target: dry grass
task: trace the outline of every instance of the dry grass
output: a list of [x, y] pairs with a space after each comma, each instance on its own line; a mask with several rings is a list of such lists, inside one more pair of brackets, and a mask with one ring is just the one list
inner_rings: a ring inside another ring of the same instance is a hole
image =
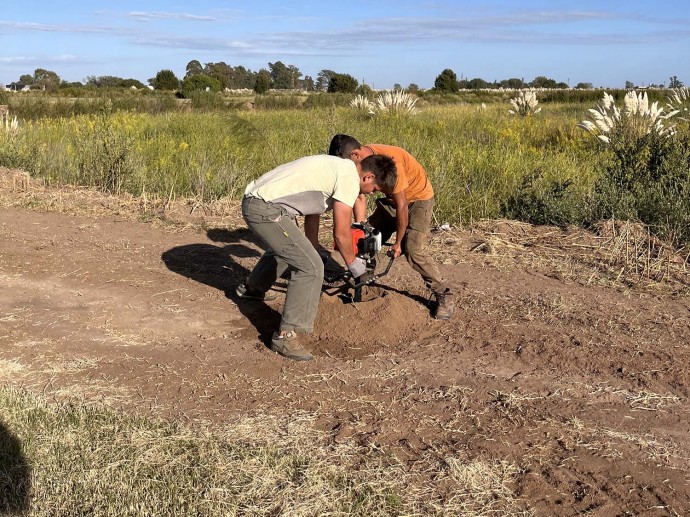
[[507, 510], [512, 515], [532, 515], [528, 510], [521, 509], [516, 505], [512, 504], [506, 507], [506, 501], [514, 503], [514, 497], [509, 487], [515, 480], [520, 471], [516, 466], [505, 461], [486, 462], [482, 461], [460, 461], [450, 457], [446, 462], [448, 466], [448, 475], [459, 487], [458, 492], [451, 498], [451, 502], [455, 504], [467, 515], [479, 516], [498, 515], [506, 515]]
[[0, 378], [10, 378], [20, 372], [26, 369], [26, 365], [15, 359], [0, 359]]
[[645, 390], [637, 392], [623, 391], [626, 401], [632, 409], [636, 410], [657, 411], [662, 410], [666, 407], [672, 405], [676, 405], [683, 401], [683, 399], [677, 396], [670, 394], [666, 395], [662, 395]]
[[450, 386], [441, 386], [437, 388], [425, 387], [419, 387], [415, 396], [419, 402], [425, 402], [450, 401], [457, 404], [458, 410], [464, 410], [468, 408], [469, 404], [469, 397], [474, 391], [473, 389], [465, 386], [452, 385]]
[[635, 391], [616, 387], [608, 385], [594, 385], [575, 383], [579, 388], [587, 392], [587, 396], [598, 397], [605, 395], [612, 395], [628, 404], [632, 410], [649, 411], [663, 411], [670, 407], [686, 402], [686, 399], [670, 393], [666, 394], [661, 394], [646, 390]]
[[605, 262], [615, 270], [620, 266], [618, 277], [625, 276], [655, 283], [674, 281], [683, 282], [688, 286], [687, 277], [690, 253], [684, 255], [682, 251], [676, 250], [652, 235], [649, 229], [641, 224], [625, 221], [610, 220], [601, 222], [594, 227], [595, 234], [605, 239], [599, 251], [604, 255]]
[[[471, 242], [470, 251], [483, 254], [497, 267], [514, 266], [517, 262], [530, 267], [553, 270], [555, 276], [564, 281], [572, 281], [587, 285], [593, 284], [650, 289], [662, 289], [686, 293], [690, 291], [688, 250], [675, 250], [657, 239], [643, 225], [624, 221], [604, 221], [595, 226], [592, 231], [573, 227], [562, 229], [550, 227], [539, 227], [517, 221], [494, 220], [477, 222], [470, 227]], [[438, 243], [439, 247], [447, 246], [447, 238]], [[451, 240], [462, 238], [458, 236]]]
[[363, 449], [352, 441], [333, 443], [327, 435], [314, 429], [314, 415], [298, 411], [286, 416], [259, 414], [242, 418], [212, 432], [130, 417], [104, 409], [76, 404], [50, 406], [16, 390], [0, 388], [0, 404], [3, 416], [2, 450], [9, 450], [8, 441], [17, 440], [24, 445], [2, 466], [4, 473], [19, 477], [24, 460], [31, 466], [31, 491], [25, 493], [29, 479], [13, 479], [13, 493], [0, 497], [10, 508], [31, 515], [79, 514], [144, 515], [514, 515], [530, 513], [519, 505], [510, 488], [519, 470], [509, 462], [448, 458], [437, 473], [445, 488], [441, 494], [435, 485], [422, 484], [399, 461], [376, 448]]
[[75, 373], [96, 368], [100, 364], [104, 363], [104, 358], [88, 357], [74, 357], [72, 358], [46, 364], [46, 368], [41, 372], [53, 375], [65, 373]]
[[73, 214], [94, 217], [114, 215], [133, 221], [146, 220], [161, 228], [173, 232], [179, 232], [190, 226], [213, 224], [234, 226], [238, 224], [243, 224], [239, 210], [239, 202], [226, 199], [203, 202], [198, 198], [177, 199], [172, 197], [146, 196], [135, 197], [129, 194], [110, 195], [90, 188], [69, 186], [48, 188], [43, 181], [32, 179], [24, 172], [0, 168], [0, 207], [29, 208], [52, 212]]
[[118, 386], [109, 379], [99, 379], [86, 382], [80, 381], [76, 383], [53, 386], [51, 380], [44, 388], [44, 395], [55, 401], [62, 402], [69, 401], [70, 403], [85, 404], [97, 402], [109, 407], [121, 407], [136, 399], [137, 389], [127, 386]]
[[494, 402], [501, 410], [507, 414], [513, 411], [521, 411], [524, 402], [530, 402], [538, 400], [543, 400], [544, 396], [534, 393], [523, 393], [518, 387], [509, 393], [505, 393], [500, 391], [495, 391], [490, 393]]
[[690, 459], [688, 452], [679, 444], [667, 437], [663, 439], [651, 433], [636, 433], [604, 427], [598, 427], [595, 423], [591, 423], [577, 417], [571, 416], [566, 419], [558, 420], [550, 418], [541, 423], [540, 429], [549, 428], [556, 437], [559, 445], [568, 451], [577, 453], [578, 447], [605, 458], [620, 459], [627, 457], [628, 446], [632, 444], [640, 452], [640, 456], [657, 465], [672, 469], [684, 469]]
[[662, 440], [650, 433], [645, 434], [633, 433], [609, 429], [602, 429], [597, 431], [600, 436], [611, 437], [618, 441], [629, 442], [633, 444], [641, 450], [649, 460], [657, 464], [676, 469], [684, 469], [690, 460], [690, 457], [684, 455], [678, 444], [672, 440], [666, 439]]

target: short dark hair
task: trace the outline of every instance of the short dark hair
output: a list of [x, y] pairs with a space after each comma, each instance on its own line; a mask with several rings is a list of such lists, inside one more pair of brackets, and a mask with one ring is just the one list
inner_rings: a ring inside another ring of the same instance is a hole
[[336, 134], [331, 140], [328, 151], [328, 155], [341, 157], [342, 158], [349, 158], [352, 151], [358, 149], [362, 146], [354, 137], [343, 134]]
[[367, 157], [361, 161], [361, 170], [364, 172], [371, 172], [375, 177], [376, 182], [381, 191], [386, 194], [391, 194], [397, 182], [397, 169], [394, 160], [388, 156], [375, 154]]

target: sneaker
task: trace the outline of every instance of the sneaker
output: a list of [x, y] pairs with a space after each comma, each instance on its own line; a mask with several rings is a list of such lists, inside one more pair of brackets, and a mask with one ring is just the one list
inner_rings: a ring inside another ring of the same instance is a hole
[[452, 317], [454, 310], [454, 304], [453, 295], [450, 289], [446, 288], [443, 292], [434, 292], [437, 303], [433, 315], [435, 319], [446, 320], [450, 319]]
[[272, 293], [263, 293], [259, 291], [249, 287], [244, 283], [237, 286], [236, 291], [237, 296], [242, 299], [249, 300], [270, 301], [275, 300], [277, 296]]
[[281, 336], [279, 332], [275, 332], [273, 335], [270, 348], [274, 351], [285, 357], [295, 360], [304, 361], [314, 359], [311, 353], [300, 345], [297, 334], [292, 331], [288, 331]]

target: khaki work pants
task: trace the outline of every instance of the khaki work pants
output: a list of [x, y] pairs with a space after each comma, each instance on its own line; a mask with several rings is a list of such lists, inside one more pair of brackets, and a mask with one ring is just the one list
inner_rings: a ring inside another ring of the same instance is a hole
[[280, 206], [254, 197], [244, 197], [242, 204], [242, 215], [249, 228], [264, 241], [268, 248], [259, 260], [247, 279], [247, 283], [253, 288], [263, 292], [267, 291], [279, 277], [290, 267], [291, 272], [279, 331], [312, 332], [317, 313], [324, 273], [323, 262], [314, 247], [297, 225], [293, 216]]
[[[429, 254], [428, 247], [432, 225], [434, 201], [433, 197], [428, 200], [418, 200], [408, 204], [409, 216], [408, 224], [402, 244], [402, 251], [411, 267], [421, 275], [427, 287], [436, 293], [441, 293], [445, 291], [447, 286], [442, 278], [436, 263]], [[369, 218], [369, 223], [381, 232], [383, 241], [386, 242], [396, 230], [396, 209], [387, 198], [383, 197], [376, 200], [376, 208], [374, 212]]]

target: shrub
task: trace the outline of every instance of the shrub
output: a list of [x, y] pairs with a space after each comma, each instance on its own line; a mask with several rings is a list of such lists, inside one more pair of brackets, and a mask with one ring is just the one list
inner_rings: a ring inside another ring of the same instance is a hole
[[352, 95], [343, 93], [316, 93], [308, 95], [308, 96], [303, 105], [304, 108], [325, 108], [344, 107], [348, 106], [352, 99]]
[[[646, 92], [638, 94], [634, 91], [629, 91], [624, 98], [624, 106], [622, 110], [616, 106], [614, 97], [604, 92], [602, 100], [595, 109], [590, 109], [591, 119], [580, 122], [578, 126], [592, 134], [605, 143], [615, 145], [624, 141], [634, 141], [652, 132], [662, 135], [670, 135], [674, 133], [673, 126], [665, 122], [675, 115], [677, 111], [666, 112], [659, 106], [657, 101], [650, 104]], [[615, 142], [616, 138], [621, 142]]]
[[255, 84], [254, 89], [255, 93], [260, 94], [260, 95], [264, 94], [269, 91], [270, 85], [270, 76], [267, 71], [263, 70], [258, 73]]
[[277, 95], [270, 94], [266, 95], [257, 95], [254, 102], [255, 109], [296, 109], [301, 107], [303, 103], [303, 97], [298, 95]]
[[221, 83], [217, 79], [205, 74], [198, 74], [187, 78], [182, 81], [182, 88], [181, 88], [183, 97], [189, 98], [192, 93], [197, 91], [208, 92], [219, 92], [221, 89]]
[[358, 86], [355, 91], [358, 95], [361, 95], [368, 98], [369, 97], [373, 96], [374, 92], [374, 91], [370, 86], [366, 84], [361, 84], [363, 85]]
[[667, 97], [667, 110], [670, 112], [677, 112], [680, 118], [687, 121], [689, 116], [690, 108], [690, 88], [686, 87], [682, 87], [671, 90]]
[[0, 123], [0, 163], [12, 168], [20, 166], [22, 161], [18, 158], [21, 152], [18, 138], [19, 132], [19, 124], [16, 116], [13, 117], [5, 119], [5, 123]]
[[384, 115], [415, 114], [416, 110], [415, 105], [418, 99], [413, 95], [400, 90], [381, 92], [375, 99], [373, 103], [372, 110], [373, 114], [379, 115], [386, 114]]
[[225, 105], [223, 97], [219, 94], [213, 91], [193, 90], [184, 95], [189, 101], [190, 99], [193, 109], [198, 110], [212, 111], [215, 110], [222, 109]]
[[448, 93], [455, 93], [459, 91], [459, 86], [457, 76], [453, 70], [449, 69], [445, 69], [436, 77], [434, 85], [434, 89], [441, 92]]
[[330, 78], [327, 89], [328, 93], [354, 93], [358, 87], [358, 81], [352, 76], [348, 74], [343, 74], [335, 73]]
[[579, 125], [605, 143], [604, 151], [610, 156], [604, 173], [595, 184], [594, 194], [593, 219], [612, 218], [638, 220], [650, 226], [657, 235], [667, 239], [675, 246], [690, 243], [690, 140], [687, 131], [677, 134], [671, 120], [679, 111], [674, 110], [667, 113], [655, 102], [650, 105], [645, 94], [637, 94], [633, 91], [626, 93], [624, 109], [617, 108], [612, 97], [605, 93], [604, 98], [597, 108], [590, 110], [592, 121], [583, 121]]
[[[577, 89], [555, 89], [545, 90], [540, 92], [540, 101], [542, 104], [553, 103], [595, 103], [601, 98], [602, 90], [598, 89], [584, 89], [575, 87]], [[615, 97], [622, 97], [625, 92], [619, 95], [615, 90], [612, 94]]]
[[536, 92], [533, 90], [520, 90], [516, 98], [511, 98], [510, 102], [513, 107], [514, 108], [509, 110], [510, 114], [522, 116], [524, 117], [531, 116], [541, 111], [541, 107], [537, 107], [538, 103], [536, 96]]
[[373, 108], [373, 104], [368, 98], [363, 95], [356, 95], [350, 102], [350, 106], [356, 109], [364, 111], [368, 113], [372, 112]]
[[94, 186], [107, 192], [118, 193], [122, 190], [127, 190], [135, 174], [135, 168], [132, 152], [135, 143], [130, 133], [126, 128], [126, 120], [118, 120], [112, 116], [109, 109], [105, 109], [103, 113], [94, 120], [91, 126], [72, 135], [71, 143], [77, 158], [77, 167], [79, 183]]
[[385, 91], [378, 94], [373, 102], [361, 95], [356, 96], [350, 103], [351, 107], [366, 112], [370, 115], [389, 115], [412, 114], [416, 113], [415, 105], [417, 101], [416, 97], [408, 93], [401, 90], [396, 90], [392, 91]]
[[578, 224], [587, 219], [586, 204], [584, 197], [572, 188], [573, 181], [569, 179], [555, 179], [548, 181], [544, 180], [540, 171], [535, 171], [524, 177], [518, 189], [503, 202], [501, 208], [502, 215], [508, 218], [524, 221], [534, 224], [541, 224], [563, 226], [570, 224]]
[[45, 95], [41, 92], [11, 96], [10, 101], [10, 108], [12, 112], [17, 114], [18, 118], [25, 120], [37, 120], [43, 118], [61, 118], [81, 115], [101, 113], [104, 109], [110, 109], [114, 112], [119, 111], [130, 111], [155, 114], [179, 110], [179, 102], [171, 92], [151, 92], [147, 90], [135, 92], [121, 91], [118, 96], [112, 90], [98, 91], [84, 88], [84, 91], [90, 91], [90, 95], [73, 98], [65, 98]]
[[179, 88], [180, 82], [176, 76], [173, 71], [166, 69], [158, 72], [155, 78], [151, 80], [151, 83], [154, 88], [158, 90], [176, 90]]

